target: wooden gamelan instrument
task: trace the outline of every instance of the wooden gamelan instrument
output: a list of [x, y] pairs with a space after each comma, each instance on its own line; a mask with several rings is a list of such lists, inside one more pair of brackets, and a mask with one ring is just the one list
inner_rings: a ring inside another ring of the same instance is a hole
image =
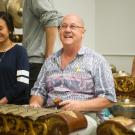
[[115, 117], [111, 119], [104, 122], [98, 126], [97, 131], [97, 135], [135, 135], [135, 121], [134, 119], [130, 119], [122, 116], [117, 116], [119, 117]]
[[87, 121], [83, 114], [79, 112], [71, 111], [62, 111], [53, 109], [37, 108], [33, 108], [29, 106], [11, 105], [0, 105], [0, 134], [3, 135], [67, 135], [70, 133], [80, 129], [88, 127], [87, 126]]

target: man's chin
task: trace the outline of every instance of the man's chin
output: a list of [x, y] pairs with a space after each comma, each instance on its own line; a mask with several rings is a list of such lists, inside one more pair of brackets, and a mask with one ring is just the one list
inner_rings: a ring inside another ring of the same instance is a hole
[[68, 46], [73, 45], [73, 42], [68, 42], [70, 41], [66, 42], [63, 42], [64, 45], [70, 45]]

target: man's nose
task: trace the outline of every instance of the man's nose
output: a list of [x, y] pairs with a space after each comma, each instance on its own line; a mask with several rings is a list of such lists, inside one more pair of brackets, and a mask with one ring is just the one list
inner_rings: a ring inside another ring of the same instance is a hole
[[71, 31], [72, 30], [70, 26], [67, 26], [65, 30], [67, 31]]

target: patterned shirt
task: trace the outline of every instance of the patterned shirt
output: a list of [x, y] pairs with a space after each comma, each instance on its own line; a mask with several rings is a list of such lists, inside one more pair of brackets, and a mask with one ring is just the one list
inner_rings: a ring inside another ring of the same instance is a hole
[[59, 97], [63, 100], [71, 99], [72, 100], [86, 100], [101, 96], [106, 98], [113, 102], [116, 102], [116, 98], [113, 80], [112, 74], [109, 65], [106, 61], [103, 56], [100, 55], [86, 47], [82, 47], [78, 52], [76, 56], [73, 61], [72, 61], [63, 69], [61, 69], [61, 57], [62, 49], [57, 52], [52, 56], [45, 61], [40, 72], [37, 80], [33, 88], [32, 87], [31, 95], [37, 95], [45, 97], [45, 101], [46, 101], [48, 106], [49, 106], [54, 102], [52, 102], [55, 98]]

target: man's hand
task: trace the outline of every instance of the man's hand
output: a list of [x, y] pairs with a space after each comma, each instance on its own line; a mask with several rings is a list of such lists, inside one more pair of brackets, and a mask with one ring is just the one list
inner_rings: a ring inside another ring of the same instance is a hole
[[34, 103], [30, 103], [30, 106], [35, 108], [40, 107], [42, 106], [40, 105], [39, 104], [35, 102], [36, 103], [32, 102]]
[[44, 101], [43, 97], [39, 96], [33, 95], [30, 100], [29, 106], [30, 105], [32, 107], [41, 107], [43, 105]]
[[82, 111], [82, 109], [83, 101], [67, 100], [61, 102], [60, 101], [59, 106], [62, 106], [61, 109], [70, 111], [71, 110], [78, 111]]

